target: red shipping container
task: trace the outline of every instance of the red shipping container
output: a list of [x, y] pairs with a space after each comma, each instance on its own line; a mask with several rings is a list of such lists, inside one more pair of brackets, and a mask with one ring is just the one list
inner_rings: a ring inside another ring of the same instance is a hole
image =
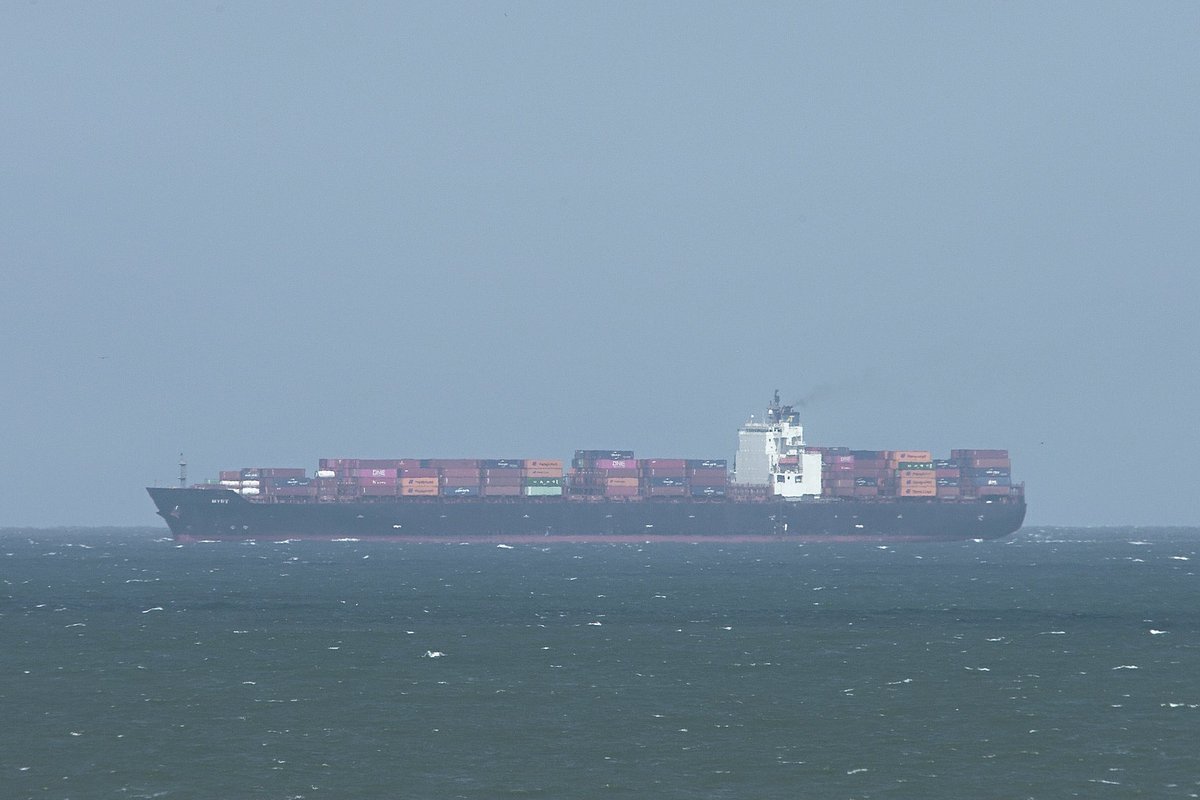
[[974, 468], [998, 468], [1011, 469], [1011, 461], [1006, 458], [971, 458], [968, 465]]
[[687, 470], [684, 468], [656, 468], [658, 467], [647, 468], [643, 467], [640, 471], [642, 477], [674, 477], [683, 478], [687, 476]]
[[663, 496], [685, 496], [690, 492], [686, 486], [651, 486], [646, 488], [644, 493], [648, 496], [654, 497]]
[[406, 467], [398, 470], [399, 477], [404, 478], [436, 478], [438, 475], [438, 470], [434, 468], [412, 467]]
[[[492, 474], [484, 476], [482, 483], [486, 486], [494, 487], [507, 486], [512, 486], [521, 487], [523, 479], [518, 470], [496, 470]], [[495, 474], [502, 472], [515, 473], [510, 475]]]
[[1001, 459], [1008, 458], [1010, 453], [1006, 450], [988, 449], [958, 449], [950, 451], [952, 459], [972, 459], [976, 458]]
[[423, 466], [427, 466], [445, 470], [449, 469], [458, 470], [478, 470], [480, 466], [479, 459], [428, 459]]
[[398, 459], [357, 459], [357, 468], [362, 469], [398, 469]]
[[728, 472], [724, 469], [717, 468], [713, 469], [697, 469], [689, 471], [689, 476], [695, 479], [727, 478]]
[[613, 468], [611, 469], [598, 470], [603, 477], [638, 477], [638, 470], [631, 468], [623, 469]]
[[489, 484], [482, 487], [482, 495], [487, 496], [520, 496], [522, 488], [518, 485], [493, 485]]
[[474, 481], [463, 481], [463, 485], [473, 482], [477, 483], [481, 473], [478, 469], [450, 467], [448, 468], [440, 468], [438, 471], [441, 477], [446, 478], [470, 478]]
[[685, 459], [640, 459], [638, 462], [639, 467], [643, 469], [685, 469], [687, 463]]
[[375, 487], [386, 486], [396, 487], [398, 479], [393, 477], [361, 477], [356, 480], [360, 486]]

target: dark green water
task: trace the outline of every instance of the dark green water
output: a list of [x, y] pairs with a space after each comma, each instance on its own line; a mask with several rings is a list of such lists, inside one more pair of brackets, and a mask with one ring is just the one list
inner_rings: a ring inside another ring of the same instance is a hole
[[913, 545], [591, 545], [515, 546], [331, 543], [174, 545], [157, 530], [0, 531], [0, 798], [1099, 798], [1200, 797], [1200, 530], [1027, 530], [1003, 542]]

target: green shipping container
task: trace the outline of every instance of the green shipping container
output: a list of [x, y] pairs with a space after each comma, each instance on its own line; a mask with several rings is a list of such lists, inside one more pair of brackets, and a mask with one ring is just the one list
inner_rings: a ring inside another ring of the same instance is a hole
[[522, 484], [526, 487], [561, 487], [563, 483], [563, 478], [553, 478], [545, 477], [543, 478], [537, 477], [531, 478], [524, 478]]
[[524, 496], [561, 496], [563, 492], [562, 486], [526, 486], [523, 490]]
[[933, 462], [900, 462], [898, 468], [901, 470], [933, 470], [934, 466]]

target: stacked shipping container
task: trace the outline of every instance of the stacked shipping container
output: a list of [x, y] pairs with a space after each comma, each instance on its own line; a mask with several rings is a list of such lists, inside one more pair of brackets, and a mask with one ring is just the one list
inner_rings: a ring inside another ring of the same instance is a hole
[[727, 464], [725, 459], [635, 459], [632, 450], [580, 450], [575, 453], [568, 481], [568, 494], [573, 497], [643, 498], [678, 497], [725, 497], [729, 486]]
[[809, 447], [807, 450], [822, 453], [822, 494], [828, 497], [919, 497], [948, 499], [1005, 496], [1011, 493], [1011, 462], [1006, 450], [952, 450], [950, 459], [933, 459], [930, 451], [869, 451], [835, 447]]
[[[630, 450], [578, 450], [565, 477], [561, 459], [320, 459], [315, 477], [308, 477], [304, 468], [260, 467], [220, 472], [219, 481], [201, 485], [205, 488], [229, 488], [244, 495], [279, 502], [333, 502], [372, 497], [489, 497], [650, 498], [725, 498], [732, 492], [725, 459], [636, 459]], [[837, 498], [899, 497], [903, 498], [972, 499], [1007, 496], [1012, 493], [1011, 464], [1007, 450], [953, 449], [949, 459], [933, 459], [929, 451], [880, 451], [811, 446], [806, 449], [822, 455], [822, 496]], [[766, 499], [766, 492], [743, 493], [738, 499]], [[795, 457], [780, 457], [780, 468], [794, 467]]]

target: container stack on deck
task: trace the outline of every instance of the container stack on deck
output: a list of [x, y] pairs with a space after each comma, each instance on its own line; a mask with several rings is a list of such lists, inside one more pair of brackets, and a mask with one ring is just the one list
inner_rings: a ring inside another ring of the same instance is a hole
[[326, 458], [319, 461], [317, 497], [324, 502], [365, 497], [406, 497], [549, 496], [562, 494], [562, 460], [541, 459], [368, 459]]
[[808, 447], [809, 451], [822, 453], [822, 495], [828, 497], [903, 497], [948, 499], [1005, 496], [1011, 492], [1011, 463], [1006, 450], [952, 450], [950, 459], [933, 459], [930, 451], [878, 451], [856, 450], [840, 447]]
[[[580, 500], [595, 498], [641, 499], [726, 498], [748, 501], [769, 499], [768, 487], [730, 485], [726, 459], [635, 459], [632, 450], [577, 450], [565, 477], [561, 459], [320, 459], [315, 477], [308, 477], [304, 468], [258, 467], [220, 472], [220, 479], [197, 487], [230, 489], [247, 497], [272, 502], [340, 502], [365, 498], [558, 497]], [[915, 498], [948, 500], [1002, 497], [1012, 494], [1011, 463], [1007, 450], [952, 449], [950, 459], [934, 459], [929, 451], [882, 451], [810, 446], [805, 449], [822, 454], [822, 496], [829, 498]], [[797, 466], [797, 457], [785, 456], [778, 459], [781, 470]]]
[[572, 463], [572, 468], [567, 480], [568, 495], [575, 498], [599, 497], [614, 498], [642, 498], [725, 497], [728, 489], [727, 461], [723, 459], [635, 459], [632, 450], [577, 450]]

